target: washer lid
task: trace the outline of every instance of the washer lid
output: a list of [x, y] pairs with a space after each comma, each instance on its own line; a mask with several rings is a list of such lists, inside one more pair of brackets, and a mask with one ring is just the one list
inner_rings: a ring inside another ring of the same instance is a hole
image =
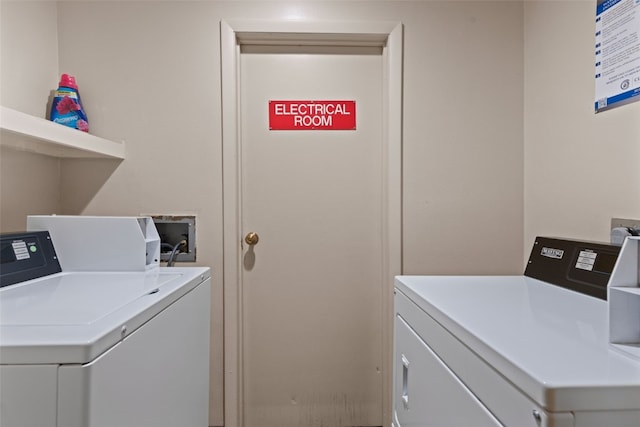
[[162, 310], [210, 276], [209, 268], [188, 267], [167, 269], [161, 268], [146, 272], [84, 272], [60, 273], [3, 288], [0, 292], [0, 364], [64, 363], [87, 363], [131, 333]]

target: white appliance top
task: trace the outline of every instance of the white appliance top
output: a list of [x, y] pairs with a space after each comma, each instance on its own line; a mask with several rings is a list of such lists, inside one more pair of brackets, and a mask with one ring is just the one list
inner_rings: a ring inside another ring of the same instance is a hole
[[114, 345], [179, 298], [210, 277], [210, 269], [205, 267], [177, 267], [173, 268], [158, 268], [144, 272], [63, 272], [27, 281], [0, 289], [0, 364], [70, 363], [87, 363]]
[[396, 280], [396, 287], [439, 323], [534, 401], [551, 411], [596, 410], [640, 408], [640, 360], [619, 351], [609, 344], [607, 302], [524, 276], [398, 276]]

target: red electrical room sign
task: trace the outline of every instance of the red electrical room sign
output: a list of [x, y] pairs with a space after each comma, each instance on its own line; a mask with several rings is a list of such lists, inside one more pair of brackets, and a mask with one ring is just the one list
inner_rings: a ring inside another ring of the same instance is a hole
[[271, 100], [269, 103], [269, 130], [356, 130], [356, 106], [355, 101], [335, 100], [320, 101], [290, 100]]

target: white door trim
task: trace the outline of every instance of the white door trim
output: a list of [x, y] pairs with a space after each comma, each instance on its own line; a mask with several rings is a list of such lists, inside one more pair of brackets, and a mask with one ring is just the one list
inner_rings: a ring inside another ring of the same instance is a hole
[[383, 46], [383, 80], [384, 88], [383, 101], [384, 129], [383, 175], [385, 179], [383, 191], [383, 282], [385, 286], [383, 294], [383, 317], [380, 321], [383, 334], [384, 355], [383, 360], [383, 415], [385, 426], [391, 426], [392, 398], [392, 362], [393, 277], [402, 273], [402, 198], [401, 194], [402, 170], [402, 90], [403, 28], [400, 22], [318, 22], [291, 21], [222, 21], [220, 25], [221, 37], [223, 186], [223, 234], [224, 350], [224, 426], [229, 427], [242, 427], [243, 390], [242, 363], [242, 246], [240, 179], [240, 78], [239, 74], [240, 46], [244, 44], [293, 44], [355, 46]]

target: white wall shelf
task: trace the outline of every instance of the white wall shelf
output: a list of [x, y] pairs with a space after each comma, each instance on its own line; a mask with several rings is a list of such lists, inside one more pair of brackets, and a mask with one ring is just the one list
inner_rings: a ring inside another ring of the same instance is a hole
[[615, 267], [608, 285], [610, 342], [619, 349], [640, 358], [640, 237], [627, 237], [624, 242]]
[[125, 159], [125, 142], [115, 142], [52, 122], [44, 119], [26, 114], [4, 106], [0, 106], [0, 145], [19, 150], [39, 153], [45, 155], [63, 158], [102, 158]]

